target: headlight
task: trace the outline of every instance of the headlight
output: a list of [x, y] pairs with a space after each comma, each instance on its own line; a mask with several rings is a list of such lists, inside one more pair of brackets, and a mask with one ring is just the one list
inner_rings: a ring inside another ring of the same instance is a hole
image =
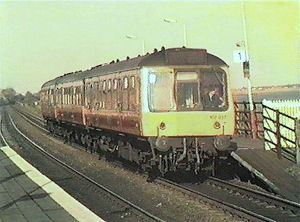
[[230, 137], [224, 136], [220, 136], [215, 138], [213, 144], [214, 142], [214, 146], [217, 150], [222, 151], [227, 150], [227, 148], [229, 148], [231, 143], [230, 141]]
[[157, 149], [163, 152], [164, 152], [168, 151], [170, 147], [168, 143], [167, 138], [162, 137], [158, 137], [156, 140], [156, 143], [155, 144]]
[[162, 152], [165, 152], [169, 150], [170, 149], [170, 145], [168, 141], [168, 138], [166, 137], [158, 137], [156, 138], [148, 138], [148, 140], [151, 146], [152, 147]]

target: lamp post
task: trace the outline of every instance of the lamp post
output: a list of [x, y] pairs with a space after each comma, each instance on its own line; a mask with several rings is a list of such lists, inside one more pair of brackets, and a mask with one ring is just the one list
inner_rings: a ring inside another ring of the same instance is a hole
[[253, 139], [256, 139], [257, 137], [256, 115], [255, 113], [252, 95], [252, 88], [250, 78], [250, 73], [251, 75], [250, 69], [250, 65], [249, 61], [250, 61], [248, 44], [247, 39], [246, 21], [245, 10], [244, 0], [241, 3], [242, 18], [243, 24], [244, 43], [245, 49], [245, 60], [246, 60], [243, 64], [244, 77], [247, 78], [248, 86], [248, 97], [250, 109], [251, 121], [251, 127], [252, 131]]
[[[184, 45], [186, 48], [187, 44], [187, 38], [186, 25], [187, 24], [183, 23], [183, 37]], [[173, 19], [165, 18], [162, 20], [167, 23], [178, 23], [177, 20]]]
[[[142, 52], [144, 56], [145, 54], [145, 41], [146, 40], [142, 39]], [[127, 34], [126, 37], [128, 39], [140, 39], [136, 36]]]

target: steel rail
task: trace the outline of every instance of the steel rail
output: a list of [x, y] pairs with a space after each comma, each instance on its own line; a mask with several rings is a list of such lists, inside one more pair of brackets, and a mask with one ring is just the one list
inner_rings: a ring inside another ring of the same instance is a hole
[[162, 178], [158, 177], [157, 180], [169, 184], [173, 186], [197, 195], [205, 198], [214, 202], [221, 204], [225, 206], [241, 212], [248, 215], [260, 220], [268, 222], [276, 222], [276, 221], [272, 219], [259, 214], [253, 212], [246, 209], [230, 203], [226, 202], [222, 200], [217, 199], [206, 194], [192, 189], [186, 187], [172, 181]]
[[296, 202], [286, 199], [280, 197], [267, 193], [260, 191], [245, 187], [235, 184], [219, 179], [215, 177], [207, 177], [211, 180], [231, 186], [245, 191], [266, 197], [277, 201], [291, 206], [299, 209], [300, 211], [300, 204]]
[[[20, 115], [25, 119], [40, 129], [48, 133], [49, 133], [51, 132], [44, 127], [40, 126], [31, 120], [25, 115], [19, 111], [17, 109], [17, 111], [19, 114]], [[37, 118], [33, 116], [31, 116], [33, 115], [27, 114], [29, 115], [33, 118]]]
[[[263, 216], [247, 210], [247, 209], [242, 208], [237, 206], [233, 204], [228, 203], [221, 200], [216, 199], [198, 191], [196, 191], [173, 182], [165, 179], [163, 178], [158, 178], [158, 180], [168, 183], [174, 186], [176, 186], [180, 188], [204, 197], [216, 202], [220, 203], [226, 206], [242, 212], [251, 216], [255, 217], [264, 221], [275, 221], [275, 220]], [[300, 210], [300, 204], [296, 202], [266, 193], [248, 188], [225, 181], [219, 179], [214, 177], [209, 177], [209, 179], [240, 189], [246, 191], [250, 193], [254, 193], [254, 194], [263, 196], [268, 198], [285, 204], [295, 208], [299, 208]], [[37, 125], [27, 117], [25, 116], [27, 120], [35, 125]], [[29, 115], [33, 118], [35, 118], [35, 116], [28, 114]], [[40, 126], [37, 127], [41, 128]]]
[[6, 140], [3, 135], [2, 130], [2, 115], [0, 115], [0, 136], [5, 145], [5, 146], [9, 146]]
[[[66, 168], [79, 175], [88, 181], [111, 195], [116, 198], [122, 201], [136, 210], [142, 213], [152, 219], [159, 222], [165, 222], [165, 221], [141, 208], [129, 201], [117, 194], [100, 184], [95, 181], [64, 162], [54, 156], [46, 151], [46, 150], [37, 144], [20, 131], [16, 125], [15, 124], [10, 115], [11, 114], [8, 114], [10, 121], [17, 132], [21, 135], [35, 147], [40, 151], [50, 158], [54, 160]], [[3, 138], [4, 138], [2, 134], [1, 134]]]

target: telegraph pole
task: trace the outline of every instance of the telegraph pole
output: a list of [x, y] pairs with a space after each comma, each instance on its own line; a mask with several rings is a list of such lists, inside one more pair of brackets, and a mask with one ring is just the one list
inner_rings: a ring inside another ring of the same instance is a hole
[[249, 54], [249, 50], [247, 38], [246, 20], [245, 11], [245, 7], [244, 0], [241, 3], [242, 18], [243, 24], [243, 29], [245, 48], [245, 60], [243, 63], [243, 68], [244, 76], [247, 80], [248, 84], [248, 97], [250, 109], [251, 127], [253, 140], [257, 138], [257, 133], [256, 116], [255, 112], [254, 107], [252, 96], [252, 89], [250, 77], [250, 62], [249, 64], [250, 59]]

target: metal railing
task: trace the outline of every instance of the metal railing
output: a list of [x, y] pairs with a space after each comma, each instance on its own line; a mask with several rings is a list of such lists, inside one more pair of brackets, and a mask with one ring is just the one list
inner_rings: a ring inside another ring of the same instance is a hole
[[[250, 108], [250, 104], [247, 102], [236, 102], [234, 103], [235, 107], [235, 113], [236, 111], [235, 120], [236, 124], [235, 131], [236, 134], [244, 136], [248, 138], [255, 138], [264, 139], [263, 114], [263, 110], [262, 103], [258, 102], [253, 102], [254, 108], [254, 115], [251, 115]], [[254, 123], [255, 121], [256, 130], [253, 130], [252, 126], [251, 125], [251, 118], [255, 118]]]
[[[281, 112], [277, 109], [272, 108], [260, 102], [254, 102], [254, 107], [253, 114], [251, 115], [249, 103], [245, 102], [235, 102], [236, 122], [236, 134], [250, 138], [257, 138], [263, 140], [265, 144], [265, 149], [270, 150], [276, 151], [279, 159], [281, 159], [283, 154], [287, 158], [293, 160], [297, 159], [296, 155], [297, 147], [298, 147], [297, 140], [298, 135], [296, 130], [297, 118]], [[251, 123], [251, 118], [256, 118], [252, 120], [255, 124], [253, 127]]]

